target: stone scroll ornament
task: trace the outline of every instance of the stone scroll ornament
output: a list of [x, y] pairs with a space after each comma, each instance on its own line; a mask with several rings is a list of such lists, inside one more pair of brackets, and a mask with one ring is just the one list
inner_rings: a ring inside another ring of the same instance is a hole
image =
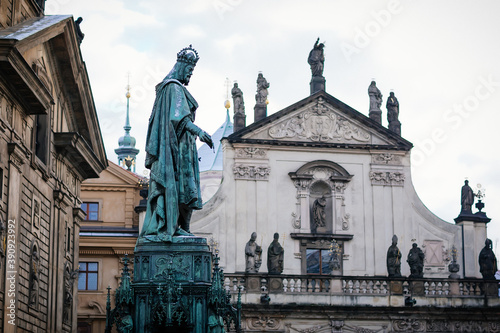
[[311, 109], [304, 112], [294, 117], [274, 126], [269, 129], [269, 134], [273, 139], [294, 138], [298, 140], [304, 139], [316, 142], [347, 142], [351, 141], [358, 142], [370, 142], [370, 134], [342, 117], [332, 112], [323, 104], [323, 100], [319, 99], [317, 105]]

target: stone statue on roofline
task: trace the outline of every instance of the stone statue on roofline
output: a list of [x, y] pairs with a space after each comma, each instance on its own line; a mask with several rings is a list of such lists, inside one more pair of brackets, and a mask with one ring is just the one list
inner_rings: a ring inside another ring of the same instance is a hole
[[492, 242], [490, 239], [486, 239], [484, 248], [481, 251], [479, 255], [479, 261], [480, 271], [482, 275], [484, 280], [495, 280], [495, 275], [497, 271], [497, 260], [495, 255], [492, 249]]
[[411, 273], [409, 277], [412, 278], [423, 278], [423, 272], [425, 255], [422, 250], [418, 247], [416, 243], [412, 243], [412, 249], [410, 249], [407, 259], [408, 265], [409, 263]]
[[323, 77], [324, 63], [325, 59], [324, 54], [324, 43], [319, 43], [320, 38], [318, 38], [315, 43], [312, 50], [310, 52], [308, 58], [308, 62], [310, 66], [313, 78], [314, 77]]
[[247, 243], [245, 247], [246, 269], [244, 270], [248, 273], [257, 273], [259, 270], [262, 262], [261, 258], [262, 252], [262, 248], [256, 243], [257, 233], [253, 232], [250, 239]]
[[174, 236], [190, 236], [190, 221], [193, 210], [202, 208], [198, 160], [196, 144], [197, 137], [211, 148], [213, 144], [210, 136], [194, 124], [196, 110], [199, 105], [185, 87], [189, 82], [195, 66], [199, 58], [197, 51], [190, 46], [180, 51], [177, 55], [177, 62], [167, 76], [156, 87], [156, 97], [149, 122], [146, 144], [146, 168], [151, 169], [146, 215], [140, 237], [150, 241], [159, 242], [163, 241], [171, 242]]
[[469, 185], [469, 181], [465, 180], [461, 190], [461, 210], [460, 215], [472, 215], [472, 211], [471, 208], [474, 202], [474, 199], [475, 195]]
[[369, 114], [369, 118], [374, 120], [380, 124], [381, 124], [381, 116], [382, 112], [380, 108], [382, 104], [382, 94], [381, 92], [376, 85], [376, 81], [371, 81], [371, 83], [368, 88], [368, 92], [370, 101]]
[[256, 83], [257, 81], [257, 93], [255, 97], [256, 99], [256, 103], [259, 104], [266, 104], [268, 94], [268, 90], [266, 89], [270, 87], [270, 85], [265, 78], [264, 78], [262, 73], [259, 73], [258, 76]]
[[396, 235], [393, 235], [392, 242], [392, 243], [387, 252], [387, 264], [388, 276], [391, 277], [401, 277], [401, 258], [402, 256], [400, 251], [398, 247], [397, 246], [398, 239]]
[[394, 92], [390, 92], [390, 94], [387, 100], [386, 106], [387, 110], [388, 128], [390, 130], [395, 133], [399, 135], [401, 135], [401, 124], [398, 117], [399, 117], [399, 103], [397, 98], [395, 97]]
[[279, 240], [279, 233], [274, 233], [273, 240], [268, 249], [268, 274], [281, 274], [283, 271], [284, 249], [279, 243], [278, 238]]
[[231, 91], [233, 102], [234, 114], [245, 114], [245, 110], [243, 97], [243, 93], [239, 87], [238, 88], [238, 83], [234, 83], [234, 85]]

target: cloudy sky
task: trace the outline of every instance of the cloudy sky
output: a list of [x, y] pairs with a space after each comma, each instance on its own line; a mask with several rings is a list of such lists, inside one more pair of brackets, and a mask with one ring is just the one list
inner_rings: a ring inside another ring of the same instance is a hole
[[[500, 105], [500, 46], [498, 42], [500, 2], [493, 0], [472, 1], [464, 0], [418, 1], [396, 0], [274, 0], [148, 0], [139, 1], [111, 0], [46, 0], [46, 14], [70, 14], [84, 19], [80, 27], [85, 34], [81, 49], [88, 70], [108, 157], [116, 162], [117, 139], [122, 135], [125, 116], [127, 75], [130, 75], [132, 132], [140, 150], [138, 172], [142, 174], [147, 123], [154, 99], [154, 87], [169, 71], [175, 62], [177, 51], [192, 43], [201, 56], [189, 86], [190, 91], [200, 104], [196, 122], [209, 133], [214, 132], [225, 119], [226, 79], [237, 81], [244, 94], [247, 112], [247, 124], [253, 123], [253, 110], [257, 74], [261, 71], [270, 83], [268, 114], [274, 113], [308, 96], [310, 73], [307, 57], [317, 37], [325, 42], [325, 69], [326, 91], [364, 114], [368, 114], [369, 101], [367, 91], [370, 80], [375, 79], [384, 96], [383, 106], [390, 91], [394, 91], [399, 100], [403, 136], [414, 144], [412, 174], [413, 183], [424, 204], [440, 217], [452, 223], [460, 210], [460, 190], [466, 177], [474, 188], [479, 182], [486, 189], [485, 210], [493, 220], [489, 225], [489, 235], [495, 246], [500, 237], [500, 212], [499, 141]], [[387, 125], [384, 106], [383, 124]]]

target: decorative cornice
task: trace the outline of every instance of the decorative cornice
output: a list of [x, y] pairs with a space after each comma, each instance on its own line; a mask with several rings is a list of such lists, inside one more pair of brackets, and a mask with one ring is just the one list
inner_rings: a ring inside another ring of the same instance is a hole
[[47, 111], [54, 102], [50, 93], [42, 82], [31, 68], [17, 48], [18, 40], [12, 39], [0, 39], [0, 68], [5, 76], [6, 81], [11, 88], [11, 92], [16, 92], [16, 98], [22, 106], [24, 111], [28, 114], [47, 114]]
[[68, 158], [72, 166], [79, 172], [83, 179], [92, 178], [97, 178], [101, 172], [106, 168], [97, 157], [92, 149], [82, 136], [77, 133], [71, 132], [56, 132], [54, 135], [54, 144], [58, 153]]

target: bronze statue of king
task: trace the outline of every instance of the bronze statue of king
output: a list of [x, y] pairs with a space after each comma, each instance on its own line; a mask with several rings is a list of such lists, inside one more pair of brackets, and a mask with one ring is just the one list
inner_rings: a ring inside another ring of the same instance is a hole
[[153, 242], [172, 242], [174, 236], [190, 236], [190, 221], [193, 210], [202, 208], [198, 160], [196, 145], [196, 137], [213, 147], [211, 136], [194, 124], [196, 110], [198, 106], [196, 101], [186, 88], [189, 82], [195, 66], [199, 58], [197, 51], [190, 46], [180, 51], [177, 55], [177, 61], [170, 73], [156, 87], [156, 97], [149, 123], [146, 141], [146, 168], [151, 169], [146, 215], [140, 237]]

